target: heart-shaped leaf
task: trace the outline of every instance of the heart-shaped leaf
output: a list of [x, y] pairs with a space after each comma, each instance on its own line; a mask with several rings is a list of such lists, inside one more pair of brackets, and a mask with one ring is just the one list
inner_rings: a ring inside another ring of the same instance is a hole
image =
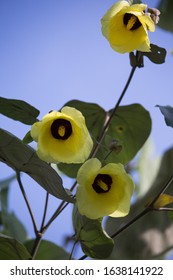
[[40, 112], [35, 108], [26, 102], [21, 100], [13, 99], [9, 99], [1, 97], [0, 98], [0, 113], [8, 117], [21, 122], [28, 125], [31, 125], [37, 121], [37, 116], [38, 116]]
[[[113, 118], [109, 128], [106, 136], [100, 146], [100, 148], [96, 156], [96, 157], [102, 161], [106, 158], [106, 163], [111, 162], [119, 162], [123, 164], [127, 164], [136, 154], [143, 145], [147, 139], [150, 133], [151, 129], [151, 119], [148, 111], [143, 108], [140, 104], [134, 104], [126, 106], [120, 106], [117, 110]], [[111, 111], [107, 112], [99, 106], [95, 104], [89, 103], [74, 100], [64, 105], [72, 106], [76, 108], [82, 112], [85, 117], [87, 126], [93, 138], [94, 143], [96, 144], [98, 139], [102, 132], [103, 127], [107, 118], [110, 115]], [[63, 172], [69, 176], [75, 178], [78, 170], [81, 165], [69, 164], [58, 164], [58, 168]], [[110, 154], [112, 143], [117, 143], [116, 149]], [[108, 153], [110, 155], [107, 157]]]
[[106, 111], [98, 105], [94, 103], [83, 102], [78, 100], [72, 100], [67, 103], [63, 106], [68, 106], [73, 107], [80, 111], [81, 111], [85, 118], [86, 122], [86, 124], [93, 138], [93, 140], [96, 140], [98, 137], [100, 133], [102, 128], [105, 121], [106, 115]]
[[[68, 260], [70, 255], [70, 254], [66, 252], [63, 248], [51, 242], [46, 240], [42, 240], [37, 252], [35, 259], [36, 260]], [[31, 252], [33, 247], [34, 243], [35, 240], [30, 240], [26, 242], [25, 245], [29, 252]]]
[[97, 155], [100, 160], [102, 160], [109, 154], [112, 144], [117, 143], [119, 150], [115, 149], [106, 159], [106, 163], [113, 162], [119, 163], [126, 164], [133, 158], [146, 141], [150, 134], [151, 128], [151, 119], [148, 111], [145, 110], [141, 105], [137, 104], [133, 104], [126, 106], [120, 106], [117, 110], [114, 116], [107, 132], [107, 136], [105, 138]]
[[26, 247], [16, 240], [10, 237], [0, 234], [0, 260], [26, 260], [31, 259], [31, 256], [27, 250]]
[[91, 257], [92, 258], [102, 259], [106, 258], [111, 254], [114, 244], [113, 240], [109, 237], [103, 229], [102, 226], [102, 221], [101, 219], [95, 220], [88, 219], [87, 217], [83, 216], [78, 212], [77, 207], [74, 207], [73, 216], [73, 224], [75, 229], [76, 235], [77, 240], [80, 241], [83, 251], [86, 255]]

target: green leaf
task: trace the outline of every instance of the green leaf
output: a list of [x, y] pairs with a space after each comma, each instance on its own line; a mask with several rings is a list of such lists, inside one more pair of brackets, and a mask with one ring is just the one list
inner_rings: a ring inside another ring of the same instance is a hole
[[96, 140], [101, 131], [102, 128], [105, 121], [106, 115], [106, 111], [98, 105], [97, 104], [84, 102], [77, 100], [72, 100], [65, 104], [64, 106], [68, 106], [73, 107], [80, 111], [81, 111], [85, 118], [87, 127], [89, 130], [94, 140]]
[[139, 4], [143, 2], [140, 0], [128, 0], [128, 1], [130, 5], [135, 4]]
[[160, 110], [163, 115], [164, 115], [165, 121], [168, 127], [169, 126], [173, 128], [173, 107], [169, 106], [162, 106], [158, 105], [155, 107], [159, 107]]
[[0, 260], [27, 260], [31, 258], [31, 256], [25, 247], [21, 243], [14, 239], [10, 237], [0, 234]]
[[16, 175], [13, 175], [9, 177], [0, 181], [0, 208], [2, 212], [5, 211], [7, 211], [8, 207], [8, 201], [9, 187], [11, 183], [15, 178], [16, 180]]
[[3, 233], [12, 237], [23, 243], [27, 238], [28, 237], [27, 232], [24, 226], [19, 220], [14, 213], [10, 213], [6, 211], [1, 212], [3, 228]]
[[9, 190], [8, 186], [4, 186], [1, 188], [0, 186], [0, 230], [1, 228], [0, 232], [2, 232], [3, 231], [4, 233], [4, 212], [6, 212], [8, 207], [8, 192], [9, 194], [8, 190]]
[[150, 60], [151, 61], [156, 64], [161, 64], [165, 62], [166, 55], [166, 51], [165, 49], [153, 44], [150, 44], [151, 50], [151, 52], [142, 52], [144, 56], [148, 57]]
[[22, 141], [13, 135], [9, 133], [2, 129], [0, 129], [0, 160], [12, 168], [18, 173], [22, 171], [30, 176], [48, 192], [56, 197], [64, 200], [68, 202], [74, 202], [74, 199], [69, 195], [67, 193], [63, 187], [61, 178], [54, 169], [45, 162], [39, 159], [34, 150], [30, 147], [22, 143]]
[[118, 141], [117, 142], [121, 148], [118, 154], [116, 151], [111, 153], [106, 160], [106, 163], [112, 162], [126, 164], [133, 158], [146, 141], [150, 134], [151, 128], [151, 119], [148, 111], [145, 110], [141, 105], [137, 104], [134, 104], [126, 106], [122, 106], [118, 108], [114, 117], [113, 118], [107, 133], [107, 135], [104, 140], [100, 150], [97, 156], [102, 161], [110, 151], [110, 146], [113, 141]]
[[58, 163], [57, 168], [58, 166], [58, 169], [69, 177], [72, 178], [76, 178], [79, 167], [80, 168], [82, 164], [72, 164]]
[[0, 186], [0, 208], [2, 212], [7, 210], [8, 206], [8, 199], [9, 189], [7, 185], [5, 188], [5, 185], [2, 189]]
[[135, 188], [137, 198], [141, 197], [145, 194], [146, 194], [148, 190], [149, 190], [157, 175], [160, 165], [161, 157], [155, 154], [155, 148], [154, 144], [151, 140], [150, 138], [149, 138], [144, 145], [140, 151], [137, 165], [137, 169], [139, 173], [139, 178], [140, 184], [138, 188]]
[[[68, 260], [70, 255], [61, 247], [51, 242], [46, 240], [42, 240], [37, 252], [35, 259], [36, 260]], [[33, 247], [34, 243], [35, 240], [30, 240], [26, 242], [25, 245], [29, 252], [31, 252]]]
[[81, 244], [83, 251], [86, 255], [92, 257], [90, 258], [102, 259], [106, 258], [111, 254], [114, 244], [113, 240], [109, 237], [103, 229], [102, 227], [102, 223], [101, 219], [95, 220], [88, 219], [87, 217], [83, 216], [78, 212], [77, 207], [74, 207], [73, 216], [73, 224], [76, 234], [76, 238]]
[[28, 144], [32, 142], [33, 141], [33, 137], [32, 139], [31, 134], [29, 130], [24, 137], [22, 141], [23, 141], [24, 144]]
[[0, 98], [0, 113], [8, 117], [21, 122], [28, 125], [31, 125], [37, 121], [37, 116], [38, 116], [40, 112], [35, 108], [29, 104], [21, 100], [13, 99], [9, 99], [1, 97]]
[[159, 27], [160, 27], [168, 31], [173, 32], [173, 23], [172, 19], [173, 11], [173, 1], [171, 0], [160, 0], [159, 4], [157, 8], [160, 10], [161, 14], [159, 24], [158, 22]]
[[[136, 154], [143, 145], [147, 139], [150, 133], [151, 129], [151, 119], [148, 111], [145, 110], [141, 105], [137, 104], [133, 104], [128, 106], [121, 106], [117, 109], [116, 113], [108, 130], [107, 135], [103, 141], [100, 147], [100, 151], [96, 155], [98, 159], [103, 160], [110, 152], [110, 146], [115, 140], [118, 144], [118, 149], [111, 153], [106, 159], [106, 163], [111, 162], [120, 162], [123, 164], [127, 164]], [[95, 143], [100, 135], [106, 119], [108, 115], [112, 111], [106, 112], [96, 104], [88, 103], [74, 100], [64, 105], [72, 106], [76, 108], [82, 112], [86, 119], [86, 123]], [[62, 164], [58, 164], [58, 168], [63, 172], [69, 176], [75, 178], [78, 170], [81, 165]]]
[[7, 235], [11, 236], [21, 242], [23, 242], [27, 237], [27, 233], [25, 228], [21, 222], [18, 219], [14, 213], [9, 212], [8, 202], [9, 186], [11, 182], [15, 179], [17, 178], [14, 175], [0, 182], [0, 200], [1, 220], [1, 224], [3, 229], [2, 232]]

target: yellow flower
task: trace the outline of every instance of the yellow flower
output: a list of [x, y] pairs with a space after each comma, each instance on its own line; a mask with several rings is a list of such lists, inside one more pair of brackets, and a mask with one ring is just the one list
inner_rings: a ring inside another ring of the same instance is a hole
[[102, 24], [102, 32], [109, 42], [112, 48], [116, 51], [120, 53], [131, 52], [135, 50], [146, 52], [150, 52], [150, 42], [148, 36], [148, 30], [154, 32], [155, 28], [154, 22], [151, 18], [149, 13], [145, 13], [145, 10], [148, 6], [144, 4], [136, 4], [130, 5], [127, 1], [119, 1], [110, 8], [101, 20]]
[[121, 217], [125, 216], [129, 213], [130, 207], [130, 202], [131, 198], [134, 188], [134, 184], [132, 178], [126, 173], [122, 164], [118, 164], [110, 163], [102, 167], [101, 163], [98, 159], [94, 158], [86, 161], [80, 168], [77, 175], [77, 181], [79, 185], [77, 189], [76, 196], [77, 206], [79, 211], [81, 215], [84, 215], [91, 219], [96, 219], [104, 216]]
[[61, 162], [66, 163], [81, 163], [85, 161], [88, 157], [90, 153], [93, 146], [93, 143], [85, 123], [85, 119], [81, 112], [71, 107], [67, 107], [62, 108], [61, 112], [53, 111], [43, 117], [41, 121], [34, 123], [31, 129], [31, 135], [34, 140], [38, 142], [37, 153], [40, 158], [46, 162], [55, 163]]

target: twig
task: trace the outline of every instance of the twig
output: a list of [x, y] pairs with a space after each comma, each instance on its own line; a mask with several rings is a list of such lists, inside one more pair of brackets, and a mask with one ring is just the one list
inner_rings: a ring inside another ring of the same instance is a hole
[[40, 229], [41, 232], [42, 230], [42, 229], [44, 226], [45, 221], [47, 212], [48, 204], [49, 194], [47, 191], [46, 196], [46, 198], [44, 210], [42, 221]]
[[33, 260], [34, 258], [35, 260], [35, 257], [37, 253], [39, 247], [44, 233], [43, 229], [46, 217], [47, 210], [48, 206], [49, 193], [47, 191], [46, 196], [44, 211], [43, 216], [40, 229], [39, 233], [37, 230], [36, 237], [32, 250], [31, 255]]
[[171, 175], [171, 176], [165, 184], [161, 189], [157, 195], [152, 201], [149, 205], [148, 207], [154, 208], [154, 210], [158, 210], [153, 207], [155, 202], [156, 202], [159, 196], [166, 191], [166, 190], [173, 181], [173, 175]]
[[76, 240], [75, 240], [70, 254], [69, 260], [73, 259], [72, 258], [73, 253], [78, 241]]
[[117, 231], [113, 234], [112, 233], [111, 238], [114, 238], [127, 228], [137, 221], [139, 219], [149, 212], [150, 210], [151, 212], [151, 209], [147, 207], [147, 208], [144, 209], [136, 216], [126, 224], [123, 226]]
[[16, 177], [21, 191], [25, 201], [30, 215], [33, 225], [35, 234], [37, 235], [38, 231], [38, 229], [36, 223], [35, 218], [34, 216], [29, 202], [25, 191], [20, 177], [20, 172], [16, 171]]
[[94, 157], [97, 153], [107, 132], [107, 130], [115, 114], [115, 113], [119, 106], [129, 86], [135, 72], [136, 68], [136, 66], [135, 66], [133, 67], [132, 68], [129, 77], [123, 90], [119, 98], [112, 111], [104, 125], [102, 132], [98, 140], [97, 141], [95, 146], [91, 153], [89, 158], [90, 158]]
[[43, 234], [38, 232], [35, 240], [34, 243], [31, 254], [32, 258], [32, 260], [35, 259], [36, 255], [38, 251], [38, 249], [40, 245], [42, 238]]
[[44, 231], [44, 233], [51, 224], [57, 217], [67, 206], [69, 204], [67, 201], [66, 205], [64, 201], [62, 201], [62, 202], [52, 216], [45, 226], [43, 227], [42, 232]]

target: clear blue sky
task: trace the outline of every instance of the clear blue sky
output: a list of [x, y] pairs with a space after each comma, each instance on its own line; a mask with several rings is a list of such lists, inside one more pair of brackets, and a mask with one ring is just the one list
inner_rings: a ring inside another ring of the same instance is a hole
[[[107, 110], [113, 107], [121, 92], [130, 72], [128, 54], [117, 54], [110, 48], [108, 43], [101, 33], [100, 19], [114, 2], [114, 0], [60, 1], [54, 0], [0, 0], [0, 36], [1, 40], [0, 51], [0, 95], [7, 98], [22, 99], [39, 109], [41, 113], [40, 118], [52, 109], [59, 109], [67, 100], [76, 99], [84, 101], [95, 102]], [[140, 103], [149, 110], [153, 121], [152, 135], [156, 148], [156, 152], [160, 154], [173, 144], [173, 130], [167, 127], [159, 110], [155, 105], [173, 105], [172, 80], [173, 58], [169, 53], [173, 48], [173, 41], [172, 34], [157, 28], [155, 33], [149, 33], [151, 42], [167, 49], [168, 53], [166, 63], [162, 65], [153, 64], [146, 58], [144, 68], [138, 69], [122, 104]], [[10, 198], [11, 206], [17, 213], [21, 220], [25, 222], [31, 236], [32, 235], [31, 222], [17, 186], [13, 185]], [[44, 200], [44, 192], [29, 179], [25, 178], [26, 189], [35, 209], [37, 218], [40, 216], [38, 201]], [[1, 127], [10, 131], [21, 139], [30, 128], [0, 115], [0, 123]], [[51, 240], [60, 242], [62, 238], [58, 238], [58, 230], [62, 225], [62, 220], [58, 220], [45, 237]], [[0, 163], [1, 177], [4, 178], [13, 173], [11, 169]], [[149, 6], [153, 6], [160, 1], [145, 1]], [[57, 201], [52, 199], [51, 207], [55, 209]], [[71, 180], [65, 180], [66, 187], [70, 187]], [[66, 220], [70, 214], [70, 210], [66, 210]], [[21, 206], [16, 210], [16, 204]]]

